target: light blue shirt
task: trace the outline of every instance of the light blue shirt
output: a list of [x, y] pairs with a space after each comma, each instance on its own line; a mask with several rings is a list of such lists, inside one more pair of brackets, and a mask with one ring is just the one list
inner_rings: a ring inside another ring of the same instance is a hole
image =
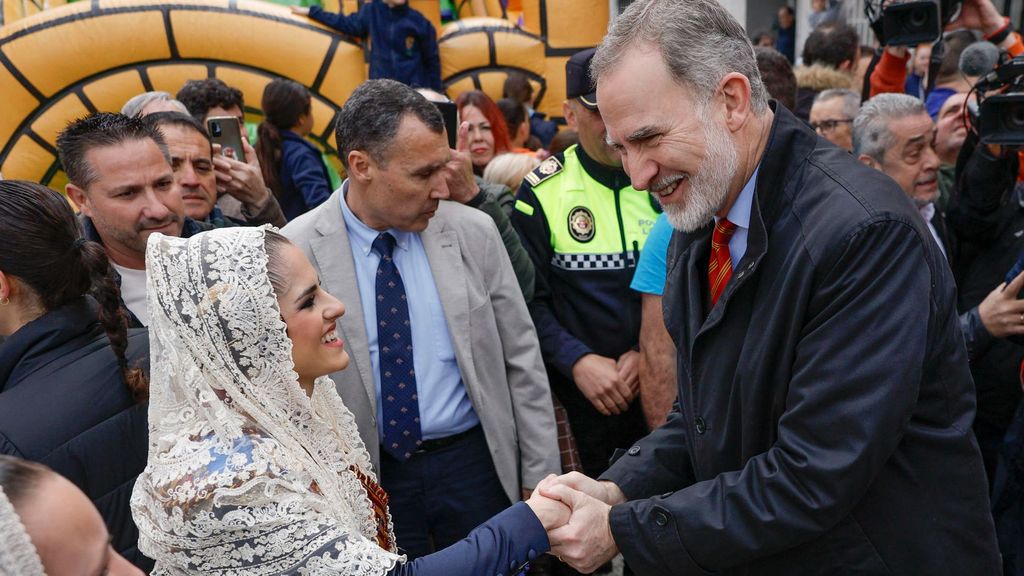
[[663, 292], [667, 274], [667, 253], [673, 230], [666, 216], [663, 212], [655, 222], [646, 240], [639, 259], [630, 288], [637, 292], [661, 296]]
[[[737, 226], [729, 242], [730, 258], [734, 269], [738, 266], [746, 252], [752, 207], [755, 189], [760, 166], [758, 166], [747, 182], [725, 218]], [[718, 222], [719, 218], [716, 216], [714, 221]]]
[[[424, 440], [447, 437], [467, 430], [480, 423], [470, 402], [462, 380], [437, 287], [419, 234], [390, 229], [397, 242], [393, 255], [393, 260], [401, 276], [407, 293], [413, 345], [413, 352], [422, 436]], [[363, 313], [376, 392], [377, 420], [378, 432], [383, 438], [380, 369], [376, 312], [376, 272], [381, 258], [371, 247], [380, 232], [362, 223], [347, 206], [348, 180], [343, 183], [341, 206], [349, 238]]]

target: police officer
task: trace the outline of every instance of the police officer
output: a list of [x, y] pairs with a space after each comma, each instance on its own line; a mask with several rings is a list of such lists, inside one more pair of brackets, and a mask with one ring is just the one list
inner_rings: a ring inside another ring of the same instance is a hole
[[608, 146], [589, 71], [593, 48], [574, 55], [566, 64], [567, 101], [563, 104], [566, 121], [579, 135], [579, 143], [548, 159], [526, 177], [518, 193], [512, 220], [536, 268], [535, 298], [529, 307], [537, 329], [553, 392], [566, 407], [585, 474], [595, 477], [604, 471], [615, 448], [627, 446], [647, 432], [639, 404], [636, 400], [639, 388], [639, 357], [640, 295], [629, 288], [638, 256], [659, 212], [649, 194], [632, 189], [617, 151]]

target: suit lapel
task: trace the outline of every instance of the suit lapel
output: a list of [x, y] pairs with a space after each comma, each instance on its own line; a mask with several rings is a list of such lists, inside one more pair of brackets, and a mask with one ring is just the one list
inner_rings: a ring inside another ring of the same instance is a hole
[[376, 410], [376, 393], [361, 301], [349, 239], [337, 196], [333, 195], [329, 201], [335, 204], [335, 209], [326, 210], [316, 224], [317, 232], [322, 235], [310, 242], [314, 263], [320, 272], [322, 285], [326, 291], [338, 298], [346, 305], [345, 314], [337, 321], [352, 362], [358, 371], [372, 407]]
[[[429, 227], [420, 234], [443, 308], [446, 321], [455, 350], [459, 366], [473, 366], [470, 337], [468, 293], [465, 281], [466, 277], [458, 235], [455, 231], [446, 225], [445, 217], [440, 213], [434, 217]], [[467, 375], [465, 371], [461, 371], [464, 382]]]

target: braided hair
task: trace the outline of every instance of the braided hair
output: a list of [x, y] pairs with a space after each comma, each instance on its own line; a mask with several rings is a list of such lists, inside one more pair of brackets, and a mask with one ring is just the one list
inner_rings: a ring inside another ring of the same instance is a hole
[[128, 366], [126, 357], [128, 317], [121, 304], [120, 292], [112, 276], [108, 257], [101, 244], [84, 239], [80, 223], [65, 200], [53, 190], [33, 182], [3, 179], [0, 183], [0, 246], [0, 271], [16, 278], [29, 289], [26, 305], [40, 316], [89, 293], [99, 303], [98, 318], [106, 333], [127, 387], [137, 401], [144, 401], [148, 396], [148, 384], [141, 368]]

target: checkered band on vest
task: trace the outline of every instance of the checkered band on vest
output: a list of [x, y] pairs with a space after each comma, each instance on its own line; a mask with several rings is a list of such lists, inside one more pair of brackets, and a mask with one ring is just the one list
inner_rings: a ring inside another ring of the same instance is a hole
[[552, 258], [551, 262], [553, 266], [566, 270], [620, 270], [626, 268], [632, 268], [636, 266], [637, 256], [633, 251], [628, 253], [598, 254], [564, 254], [556, 253]]

